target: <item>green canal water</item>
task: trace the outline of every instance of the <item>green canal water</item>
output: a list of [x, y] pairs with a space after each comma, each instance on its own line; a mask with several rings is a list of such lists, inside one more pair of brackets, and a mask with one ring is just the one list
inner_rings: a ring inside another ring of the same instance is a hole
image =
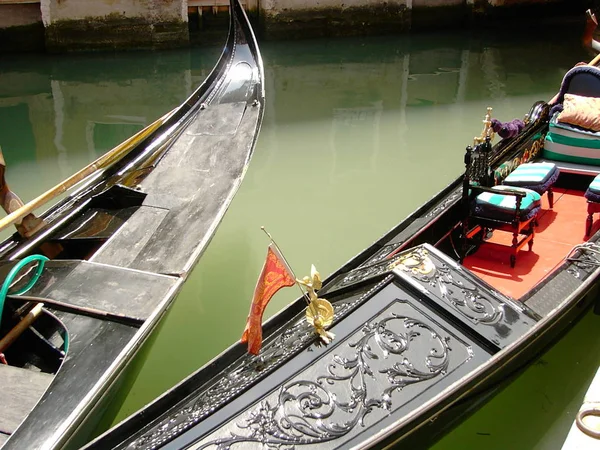
[[[261, 268], [268, 243], [260, 228], [262, 224], [274, 235], [298, 275], [308, 274], [312, 263], [326, 276], [439, 191], [461, 172], [464, 149], [480, 131], [486, 106], [494, 107], [493, 115], [503, 121], [523, 116], [534, 101], [551, 97], [558, 89], [563, 73], [578, 61], [591, 59], [579, 45], [580, 24], [568, 27], [558, 26], [544, 32], [460, 34], [420, 34], [399, 37], [271, 43], [262, 44], [266, 76], [267, 109], [260, 137], [247, 176], [214, 238], [175, 303], [128, 369], [122, 388], [103, 416], [101, 429], [122, 420], [234, 343], [241, 335], [257, 275]], [[27, 202], [178, 104], [208, 74], [221, 49], [212, 47], [168, 52], [46, 56], [4, 55], [0, 58], [0, 141], [8, 166], [8, 183]], [[436, 449], [559, 449], [587, 387], [600, 362], [600, 318], [589, 313], [561, 341], [500, 394], [436, 445]], [[279, 292], [266, 310], [269, 317], [297, 297], [294, 289]], [[581, 211], [581, 227], [583, 232], [585, 212]]]

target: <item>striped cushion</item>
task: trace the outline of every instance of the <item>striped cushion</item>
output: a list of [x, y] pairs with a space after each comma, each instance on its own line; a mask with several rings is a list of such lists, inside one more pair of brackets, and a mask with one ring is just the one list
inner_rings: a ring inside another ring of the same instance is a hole
[[600, 174], [593, 179], [593, 180], [584, 194], [586, 199], [587, 199], [594, 202], [600, 202]]
[[549, 187], [555, 183], [559, 175], [559, 170], [554, 163], [547, 162], [545, 163], [530, 163], [522, 164], [504, 179], [503, 184], [507, 185], [524, 187], [535, 191], [540, 194], [542, 194], [547, 191]]
[[563, 161], [594, 165], [600, 165], [600, 134], [587, 131], [572, 127], [566, 124], [556, 123], [556, 114], [549, 123], [549, 131], [546, 136], [544, 145], [543, 156], [552, 160]]
[[[512, 195], [505, 195], [486, 192], [482, 192], [476, 198], [473, 207], [475, 214], [499, 220], [509, 221], [515, 218], [516, 200], [516, 196]], [[541, 196], [536, 192], [525, 188], [499, 185], [492, 188], [499, 191], [507, 191], [514, 190], [523, 192], [527, 194], [521, 201], [520, 212], [520, 219], [524, 220], [532, 218], [539, 212], [541, 203]]]

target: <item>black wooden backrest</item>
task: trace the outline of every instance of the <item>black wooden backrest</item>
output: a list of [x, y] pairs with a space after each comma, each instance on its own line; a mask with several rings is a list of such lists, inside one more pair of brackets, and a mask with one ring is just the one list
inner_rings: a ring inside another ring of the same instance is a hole
[[465, 164], [465, 172], [463, 178], [463, 191], [462, 200], [467, 210], [469, 210], [470, 196], [473, 186], [492, 187], [494, 183], [494, 179], [490, 165], [490, 153], [492, 148], [489, 136], [484, 142], [478, 144], [473, 147], [467, 146], [464, 160]]
[[583, 65], [572, 68], [568, 71], [563, 78], [557, 101], [557, 103], [563, 103], [564, 99], [564, 94], [568, 93], [582, 96], [593, 97], [600, 97], [600, 68], [593, 66]]
[[493, 178], [490, 163], [490, 156], [491, 146], [489, 138], [485, 138], [487, 139], [482, 143], [475, 145], [475, 147], [467, 146], [465, 157], [465, 178], [470, 183], [468, 184], [489, 187], [493, 186]]

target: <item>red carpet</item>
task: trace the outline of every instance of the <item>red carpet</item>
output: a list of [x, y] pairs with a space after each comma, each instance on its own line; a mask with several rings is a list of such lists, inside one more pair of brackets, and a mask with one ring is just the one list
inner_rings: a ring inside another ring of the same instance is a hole
[[[574, 245], [584, 242], [585, 222], [587, 215], [587, 204], [582, 192], [562, 189], [554, 189], [554, 210], [549, 210], [546, 194], [542, 199], [542, 210], [539, 216], [532, 251], [526, 246], [518, 253], [515, 268], [510, 267], [510, 246], [512, 239], [512, 233], [495, 231], [492, 238], [484, 243], [476, 253], [466, 258], [462, 264], [501, 292], [514, 298], [518, 299], [541, 280], [558, 264], [562, 261]], [[599, 223], [595, 220], [592, 234], [598, 229]]]

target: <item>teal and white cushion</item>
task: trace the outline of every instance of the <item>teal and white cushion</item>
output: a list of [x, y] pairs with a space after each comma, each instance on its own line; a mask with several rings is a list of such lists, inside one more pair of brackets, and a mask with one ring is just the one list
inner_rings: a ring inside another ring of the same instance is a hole
[[522, 164], [518, 167], [504, 179], [503, 184], [513, 186], [522, 187], [533, 190], [540, 194], [545, 193], [557, 180], [560, 172], [558, 168], [554, 163], [548, 162], [530, 163]]
[[585, 198], [593, 202], [600, 203], [600, 173], [593, 180], [584, 194]]
[[585, 130], [556, 121], [557, 113], [552, 118], [549, 125], [549, 130], [546, 136], [544, 145], [543, 156], [548, 159], [559, 161], [571, 162], [594, 165], [600, 165], [600, 133]]
[[[483, 192], [476, 196], [473, 207], [473, 210], [476, 215], [498, 220], [509, 221], [515, 219], [516, 201], [516, 196], [499, 193]], [[527, 195], [521, 198], [519, 220], [526, 220], [536, 216], [540, 209], [541, 203], [541, 196], [536, 192], [527, 188], [499, 185], [492, 188], [493, 190], [502, 191], [520, 191]]]

